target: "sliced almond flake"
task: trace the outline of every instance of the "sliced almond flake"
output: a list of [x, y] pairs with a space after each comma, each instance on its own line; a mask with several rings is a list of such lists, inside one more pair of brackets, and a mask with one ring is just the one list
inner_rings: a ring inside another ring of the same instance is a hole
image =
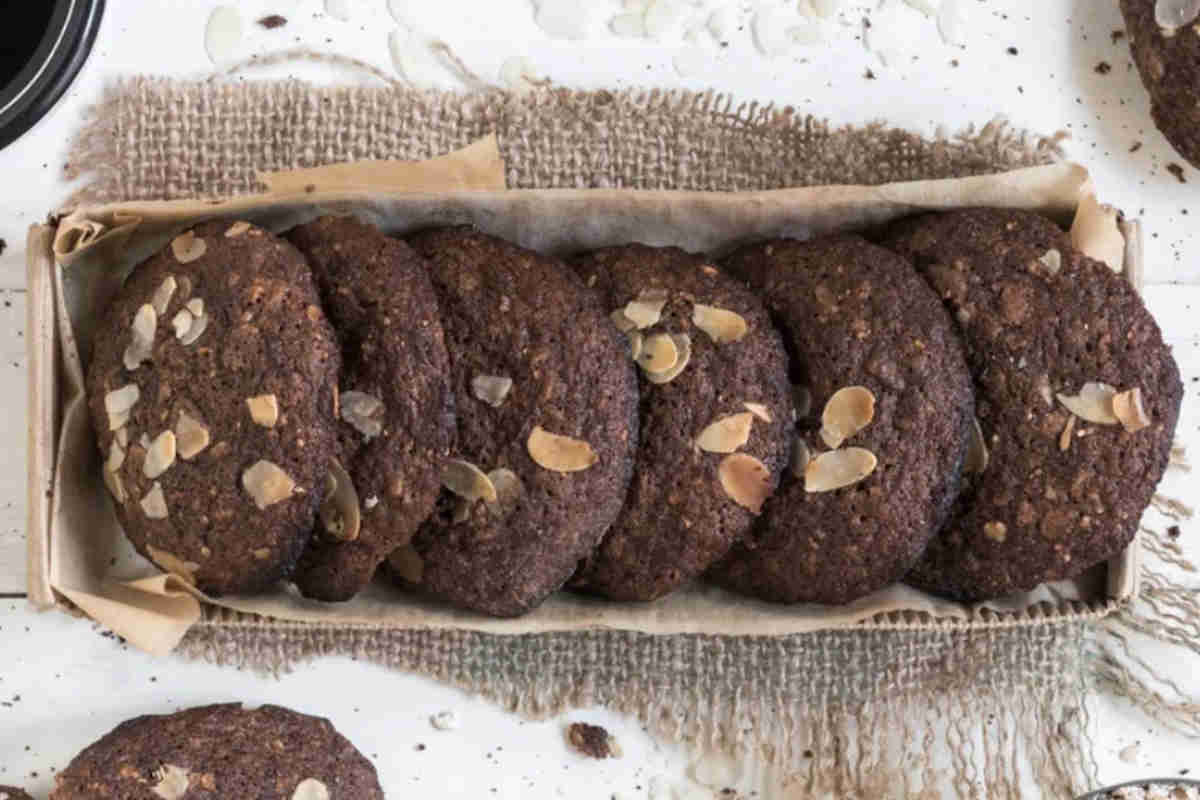
[[178, 279], [178, 294], [181, 302], [185, 301], [190, 298], [192, 290], [192, 283], [190, 278], [186, 276], [180, 276]]
[[167, 275], [152, 297], [151, 304], [157, 316], [165, 316], [171, 300], [177, 289], [177, 281], [173, 275]]
[[973, 417], [972, 431], [964, 467], [967, 473], [976, 474], [984, 472], [989, 464], [990, 456], [978, 417]]
[[314, 778], [307, 778], [298, 784], [292, 796], [291, 800], [330, 800], [331, 795], [326, 785], [322, 782]]
[[630, 349], [630, 356], [632, 360], [636, 361], [641, 353], [644, 342], [644, 338], [641, 332], [636, 330], [632, 330], [627, 333]]
[[104, 482], [111, 495], [117, 503], [123, 504], [127, 497], [120, 474], [106, 468], [102, 470]]
[[265, 394], [247, 398], [246, 402], [252, 421], [258, 425], [272, 429], [277, 423], [279, 415], [278, 401], [275, 394]]
[[733, 453], [747, 443], [751, 432], [754, 416], [751, 412], [742, 412], [721, 418], [707, 426], [696, 438], [695, 444], [700, 450], [713, 453]]
[[723, 489], [730, 499], [754, 513], [759, 513], [771, 490], [770, 472], [760, 460], [746, 453], [734, 453], [723, 458], [718, 467], [718, 478]]
[[171, 323], [176, 339], [182, 340], [189, 332], [195, 320], [194, 316], [186, 309], [180, 309], [172, 318]]
[[1072, 439], [1072, 434], [1076, 425], [1077, 417], [1071, 414], [1068, 419], [1060, 435], [1058, 444], [1060, 451], [1065, 452], [1069, 449]]
[[382, 414], [384, 407], [382, 400], [369, 394], [359, 391], [352, 390], [340, 393], [341, 418], [353, 427], [367, 439], [380, 435], [383, 429]]
[[459, 459], [449, 459], [443, 467], [441, 484], [455, 494], [469, 501], [483, 500], [493, 503], [497, 501], [497, 491], [488, 475], [472, 463]]
[[363, 509], [367, 511], [373, 510], [379, 503], [379, 498], [375, 495], [370, 495], [363, 502]]
[[1061, 251], [1051, 248], [1037, 260], [1045, 266], [1050, 275], [1057, 275], [1061, 269], [1062, 263]]
[[170, 764], [163, 764], [154, 774], [156, 783], [151, 789], [153, 793], [164, 800], [179, 800], [184, 797], [189, 787], [189, 774], [187, 770], [181, 767]]
[[686, 334], [670, 334], [678, 354], [677, 360], [673, 367], [661, 373], [646, 373], [646, 378], [650, 383], [658, 385], [669, 383], [681, 373], [690, 361], [691, 349], [690, 337]]
[[352, 479], [337, 459], [331, 459], [327, 481], [332, 487], [332, 491], [328, 491], [319, 510], [319, 515], [325, 530], [333, 537], [342, 541], [352, 541], [358, 538], [361, 528], [361, 516], [358, 495]]
[[628, 320], [632, 321], [637, 329], [643, 329], [651, 327], [660, 321], [662, 311], [668, 300], [668, 295], [665, 290], [644, 290], [633, 300], [626, 304], [623, 310], [623, 314]]
[[479, 400], [493, 407], [500, 407], [505, 401], [513, 385], [512, 379], [506, 376], [478, 375], [471, 380], [472, 394]]
[[264, 510], [270, 506], [290, 498], [297, 488], [294, 480], [278, 466], [268, 460], [260, 460], [242, 472], [242, 486], [251, 497], [259, 510]]
[[805, 440], [797, 435], [795, 440], [792, 453], [791, 468], [793, 473], [796, 478], [803, 478], [805, 470], [811, 458], [810, 450]]
[[805, 468], [805, 491], [811, 493], [830, 491], [853, 485], [868, 477], [877, 466], [877, 457], [870, 451], [856, 446], [817, 454]]
[[1054, 406], [1054, 399], [1053, 392], [1050, 386], [1049, 380], [1049, 376], [1043, 373], [1037, 377], [1036, 386], [1039, 395], [1043, 400], [1048, 408], [1052, 409]]
[[696, 303], [693, 308], [692, 321], [699, 329], [703, 331], [717, 344], [724, 344], [739, 341], [745, 336], [748, 330], [748, 326], [744, 318], [735, 312], [720, 308]]
[[205, 313], [205, 305], [202, 298], [191, 298], [185, 303], [185, 307], [196, 319], [203, 317]]
[[675, 366], [679, 359], [679, 351], [671, 334], [659, 333], [644, 338], [641, 350], [637, 358], [638, 365], [646, 372], [650, 374], [660, 374], [668, 371]]
[[536, 425], [532, 430], [527, 441], [527, 449], [530, 456], [535, 463], [547, 470], [564, 473], [585, 470], [595, 464], [598, 459], [597, 454], [588, 442], [567, 436], [551, 433]]
[[143, 473], [147, 479], [157, 478], [174, 464], [176, 456], [176, 437], [172, 430], [164, 430], [152, 441], [147, 451], [143, 466]]
[[389, 566], [396, 575], [405, 581], [412, 584], [420, 584], [423, 576], [423, 559], [411, 544], [395, 550], [389, 558]]
[[197, 341], [207, 328], [209, 320], [208, 314], [204, 314], [195, 318], [187, 332], [179, 339], [182, 345], [189, 346]]
[[636, 330], [637, 326], [635, 322], [626, 316], [623, 309], [617, 309], [610, 314], [610, 318], [614, 324], [621, 332], [626, 333]]
[[244, 221], [235, 221], [224, 233], [224, 238], [236, 238], [247, 232], [251, 227], [251, 223]]
[[1149, 426], [1151, 421], [1144, 408], [1140, 387], [1135, 388], [1115, 394], [1112, 401], [1114, 414], [1127, 432], [1137, 432]]
[[110, 448], [109, 454], [104, 465], [106, 469], [114, 473], [120, 470], [125, 460], [126, 452], [118, 443], [114, 441]]
[[1115, 425], [1120, 423], [1113, 411], [1113, 399], [1117, 391], [1110, 385], [1098, 382], [1089, 382], [1084, 384], [1077, 395], [1065, 395], [1059, 392], [1056, 396], [1060, 403], [1070, 412], [1088, 422], [1106, 425]]
[[504, 516], [524, 494], [524, 485], [514, 471], [504, 468], [498, 468], [488, 472], [487, 476], [495, 488], [497, 499], [493, 502], [487, 502], [488, 509], [496, 516]]
[[148, 519], [166, 519], [169, 512], [165, 501], [165, 497], [160, 483], [155, 481], [149, 491], [142, 498], [139, 502], [141, 508], [143, 512]]
[[115, 431], [114, 440], [120, 447], [125, 448], [128, 446], [128, 430], [123, 427]]
[[140, 397], [140, 388], [132, 383], [107, 393], [104, 399], [105, 407], [108, 417], [110, 430], [115, 431], [124, 427], [129, 421], [132, 408], [138, 401]]
[[840, 389], [832, 395], [825, 405], [822, 415], [822, 427], [820, 434], [823, 441], [832, 449], [840, 447], [842, 443], [862, 430], [873, 421], [876, 401], [873, 393], [864, 386], [851, 386]]
[[768, 423], [772, 422], [772, 417], [768, 408], [765, 404], [747, 401], [743, 403], [744, 407], [761, 420]]
[[151, 445], [151, 441], [147, 433], [143, 432], [140, 436], [138, 440], [138, 445], [144, 450], [148, 451]]
[[199, 421], [192, 417], [185, 411], [181, 411], [175, 427], [176, 445], [179, 457], [185, 460], [190, 460], [210, 445], [210, 431]]
[[196, 237], [194, 231], [188, 231], [174, 238], [171, 243], [171, 249], [177, 261], [181, 264], [185, 264], [195, 261], [204, 255], [208, 249], [204, 239]]

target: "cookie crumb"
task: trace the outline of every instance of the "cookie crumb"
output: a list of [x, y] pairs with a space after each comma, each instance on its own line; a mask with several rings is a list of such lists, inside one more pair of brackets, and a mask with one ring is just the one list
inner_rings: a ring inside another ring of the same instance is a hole
[[1018, 55], [1019, 51], [1015, 46], [1009, 46], [1006, 51], [1010, 55], [1014, 55], [1012, 56]]
[[433, 727], [438, 730], [453, 730], [459, 728], [459, 720], [455, 712], [447, 710], [435, 714], [430, 717], [430, 722]]
[[264, 28], [269, 30], [281, 27], [287, 24], [287, 19], [279, 14], [274, 14], [263, 17], [257, 20], [257, 24]]
[[567, 732], [567, 738], [570, 745], [581, 754], [590, 758], [601, 759], [620, 757], [621, 751], [617, 742], [604, 727], [576, 721], [569, 726]]
[[1, 238], [0, 239], [0, 255], [2, 255], [7, 246], [5, 240]]
[[1120, 29], [1117, 29], [1112, 31], [1110, 35], [1112, 43], [1115, 45], [1125, 38], [1126, 35], [1124, 30]]
[[1175, 177], [1181, 183], [1186, 183], [1187, 181], [1182, 166], [1173, 162], [1166, 165], [1166, 170]]
[[1101, 61], [1095, 66], [1094, 70], [1097, 74], [1106, 75], [1110, 73], [1112, 69], [1111, 65], [1105, 61]]
[[876, 76], [871, 68], [867, 68], [863, 77], [867, 80], [875, 80]]
[[1137, 152], [1142, 148], [1143, 144], [1141, 141], [1135, 141], [1130, 147], [1128, 152], [1133, 153]]
[[1181, 534], [1181, 528], [1177, 525], [1172, 525], [1168, 527], [1167, 532], [1168, 536], [1173, 539], [1178, 538]]

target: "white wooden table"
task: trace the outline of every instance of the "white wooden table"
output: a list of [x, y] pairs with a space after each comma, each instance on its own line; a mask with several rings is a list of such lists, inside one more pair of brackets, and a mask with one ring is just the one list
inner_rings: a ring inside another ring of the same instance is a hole
[[[568, 716], [602, 721], [621, 738], [627, 755], [619, 762], [587, 763], [565, 750], [561, 720], [529, 724], [425, 680], [331, 658], [276, 681], [214, 667], [151, 659], [103, 637], [87, 622], [26, 611], [23, 600], [26, 412], [24, 241], [26, 227], [55, 209], [70, 188], [58, 180], [68, 137], [107, 80], [134, 72], [203, 77], [212, 71], [202, 43], [211, 0], [162, 0], [157, 3], [110, 2], [93, 56], [81, 77], [50, 117], [0, 155], [0, 298], [0, 441], [6, 445], [0, 467], [0, 597], [0, 664], [0, 782], [23, 783], [45, 795], [53, 768], [61, 768], [76, 751], [125, 717], [208, 701], [277, 702], [327, 716], [373, 755], [392, 797], [410, 787], [431, 797], [655, 797], [655, 787], [675, 786], [680, 797], [713, 795], [684, 777], [688, 762], [679, 749], [654, 743], [632, 722], [598, 710]], [[617, 39], [604, 26], [621, 5], [615, 0], [588, 3], [586, 40], [552, 40], [536, 25], [530, 0], [442, 0], [436, 3], [401, 2], [413, 27], [446, 41], [475, 73], [494, 81], [505, 58], [522, 54], [559, 85], [709, 87], [850, 123], [885, 117], [893, 124], [925, 132], [984, 124], [1001, 110], [1017, 126], [1043, 132], [1068, 131], [1067, 154], [1090, 168], [1103, 199], [1144, 220], [1146, 239], [1148, 300], [1180, 362], [1188, 388], [1179, 436], [1200, 459], [1200, 249], [1191, 215], [1200, 215], [1200, 173], [1185, 165], [1149, 123], [1148, 100], [1131, 65], [1127, 45], [1110, 37], [1122, 27], [1115, 0], [993, 0], [968, 3], [973, 19], [966, 48], [949, 48], [915, 12], [903, 22], [914, 38], [909, 52], [886, 67], [862, 46], [863, 18], [878, 12], [851, 3], [825, 42], [769, 59], [755, 49], [748, 26], [733, 29], [724, 48], [702, 33], [697, 44], [684, 44], [681, 31], [660, 41]], [[381, 0], [351, 0], [352, 21], [339, 22], [323, 14], [320, 0], [249, 0], [240, 4], [248, 28], [243, 53], [264, 53], [300, 44], [362, 58], [392, 72], [386, 37], [396, 26]], [[1200, 768], [1200, 745], [1179, 738], [1128, 708], [1107, 704], [1094, 710], [1102, 777], [1113, 782]], [[297, 76], [319, 81], [360, 80], [327, 68], [290, 66], [258, 69], [252, 77]], [[788, 797], [770, 777], [744, 767], [724, 781], [772, 797]], [[1200, 663], [1158, 664], [1200, 696]], [[464, 724], [454, 732], [433, 731], [426, 716], [454, 708]], [[1188, 523], [1181, 540], [1194, 561], [1200, 554], [1200, 525]], [[250, 22], [267, 13], [282, 13], [290, 22], [274, 32], [259, 29]], [[696, 72], [679, 75], [674, 57], [704, 51]], [[1174, 496], [1188, 496], [1196, 479], [1176, 473], [1168, 489]], [[421, 73], [447, 88], [458, 85], [451, 73], [432, 66]], [[1184, 164], [1184, 185], [1164, 169], [1168, 163]]]

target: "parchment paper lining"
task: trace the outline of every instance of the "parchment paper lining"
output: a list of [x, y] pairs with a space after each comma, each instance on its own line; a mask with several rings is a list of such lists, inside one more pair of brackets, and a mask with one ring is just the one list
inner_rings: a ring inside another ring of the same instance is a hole
[[[49, 562], [44, 574], [31, 574], [31, 583], [51, 589], [138, 646], [159, 653], [168, 651], [200, 616], [199, 595], [177, 578], [164, 576], [134, 553], [121, 534], [99, 476], [99, 462], [82, 395], [80, 354], [90, 352], [89, 330], [130, 269], [179, 230], [207, 218], [248, 219], [278, 232], [324, 213], [353, 213], [396, 234], [436, 224], [469, 223], [533, 248], [560, 253], [634, 240], [716, 253], [745, 240], [773, 236], [805, 237], [872, 225], [922, 210], [984, 205], [1030, 208], [1067, 223], [1080, 210], [1073, 232], [1082, 231], [1081, 248], [1111, 260], [1116, 216], [1093, 201], [1085, 170], [1075, 165], [1057, 164], [989, 176], [866, 187], [826, 187], [746, 193], [722, 193], [591, 190], [467, 191], [425, 192], [346, 188], [357, 180], [354, 166], [336, 169], [336, 182], [326, 189], [319, 174], [305, 174], [304, 191], [293, 191], [298, 182], [283, 179], [288, 191], [222, 202], [128, 203], [81, 209], [60, 222], [41, 268], [52, 269], [53, 258], [63, 266], [55, 285], [64, 362], [63, 415], [49, 531]], [[693, 587], [653, 605], [614, 604], [560, 592], [532, 615], [516, 620], [494, 620], [453, 610], [406, 595], [380, 581], [348, 604], [328, 605], [305, 600], [288, 587], [266, 597], [206, 599], [226, 607], [286, 620], [391, 627], [457, 628], [511, 634], [603, 628], [659, 633], [778, 635], [856, 624], [877, 627], [1008, 625], [1060, 616], [1103, 615], [1134, 594], [1135, 546], [1107, 569], [1103, 565], [1080, 580], [1058, 584], [1000, 602], [967, 607], [896, 585], [847, 607], [775, 606], [737, 597], [710, 587]], [[460, 157], [480, 158], [487, 148]]]

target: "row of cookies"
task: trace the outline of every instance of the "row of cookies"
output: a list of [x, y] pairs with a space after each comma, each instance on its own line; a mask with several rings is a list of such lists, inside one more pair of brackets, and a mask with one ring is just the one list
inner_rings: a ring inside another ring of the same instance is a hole
[[[279, 238], [245, 223], [210, 224], [184, 234], [136, 271], [103, 323], [89, 374], [91, 401], [110, 487], [126, 532], [142, 554], [211, 592], [256, 591], [288, 575], [310, 598], [345, 600], [365, 585], [384, 558], [397, 581], [463, 607], [503, 616], [524, 613], [562, 585], [626, 601], [656, 599], [702, 574], [729, 588], [774, 601], [846, 603], [903, 577], [940, 594], [969, 599], [997, 596], [1079, 572], [1125, 547], [1165, 465], [1181, 393], [1177, 371], [1150, 315], [1124, 280], [1074, 251], [1058, 227], [1034, 214], [980, 210], [917, 218], [885, 233], [886, 249], [857, 237], [763, 243], [734, 252], [720, 267], [682, 250], [630, 245], [584, 254], [569, 265], [469, 229], [430, 230], [401, 242], [350, 218], [323, 218]], [[1119, 454], [1138, 466], [1133, 472], [1099, 469]], [[170, 318], [174, 335], [146, 322]]]

